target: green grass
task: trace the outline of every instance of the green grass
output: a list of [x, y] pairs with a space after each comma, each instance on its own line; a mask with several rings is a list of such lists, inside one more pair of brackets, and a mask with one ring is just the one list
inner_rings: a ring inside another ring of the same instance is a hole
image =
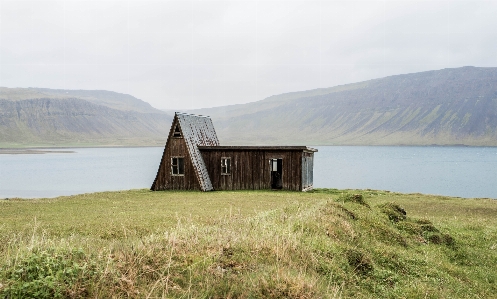
[[497, 289], [497, 201], [489, 199], [466, 199], [416, 194], [391, 193], [386, 191], [319, 189], [308, 193], [257, 191], [218, 192], [152, 192], [145, 190], [98, 193], [48, 199], [0, 201], [0, 298], [258, 298], [496, 298]]

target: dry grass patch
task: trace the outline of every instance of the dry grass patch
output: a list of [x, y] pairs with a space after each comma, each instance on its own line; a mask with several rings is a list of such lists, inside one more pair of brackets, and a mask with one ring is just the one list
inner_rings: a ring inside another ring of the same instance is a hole
[[430, 196], [400, 194], [369, 190], [337, 190], [331, 189], [307, 193], [287, 192], [150, 192], [143, 190], [99, 193], [45, 200], [25, 200], [5, 202], [0, 206], [7, 219], [0, 226], [0, 297], [75, 298], [359, 298], [384, 297], [389, 298], [490, 297], [497, 292], [495, 269], [497, 265], [497, 222], [495, 201], [441, 198]]

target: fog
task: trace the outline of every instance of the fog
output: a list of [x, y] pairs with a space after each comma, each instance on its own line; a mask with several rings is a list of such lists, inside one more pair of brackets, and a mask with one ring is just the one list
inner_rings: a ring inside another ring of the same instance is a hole
[[130, 94], [160, 109], [191, 109], [254, 102], [275, 94], [339, 85], [392, 75], [463, 66], [497, 67], [497, 2], [491, 1], [0, 1], [0, 87], [41, 87], [61, 89], [101, 89]]

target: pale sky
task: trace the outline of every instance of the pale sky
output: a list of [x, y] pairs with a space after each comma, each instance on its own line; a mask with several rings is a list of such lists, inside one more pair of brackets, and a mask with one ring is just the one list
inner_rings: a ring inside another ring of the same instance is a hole
[[130, 94], [160, 109], [191, 109], [253, 102], [280, 93], [328, 87], [392, 75], [463, 66], [497, 67], [497, 1], [228, 1], [0, 1], [0, 87], [38, 87], [62, 89], [101, 89]]

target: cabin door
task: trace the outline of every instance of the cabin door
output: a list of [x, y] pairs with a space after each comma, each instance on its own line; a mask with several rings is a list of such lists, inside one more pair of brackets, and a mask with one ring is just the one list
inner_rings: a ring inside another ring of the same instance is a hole
[[271, 176], [271, 189], [282, 189], [282, 159], [270, 159], [269, 162], [270, 162]]

